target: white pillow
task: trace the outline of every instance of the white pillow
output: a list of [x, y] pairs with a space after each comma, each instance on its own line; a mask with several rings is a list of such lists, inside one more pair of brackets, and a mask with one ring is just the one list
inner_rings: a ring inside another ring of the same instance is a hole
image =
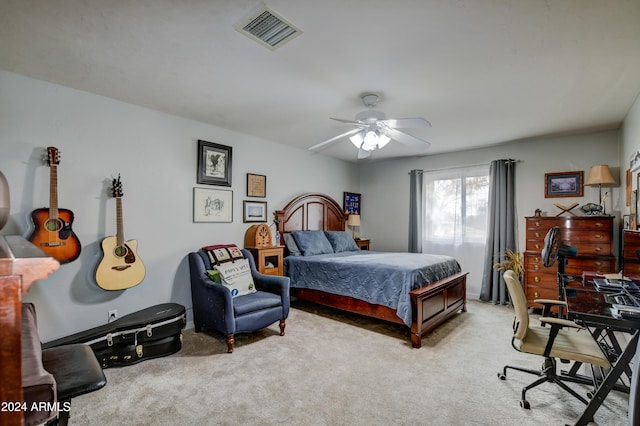
[[215, 269], [219, 271], [221, 278], [221, 284], [225, 286], [230, 290], [232, 297], [235, 297], [252, 293], [257, 292], [251, 273], [250, 265], [248, 259], [243, 259], [233, 262], [229, 262], [214, 266]]

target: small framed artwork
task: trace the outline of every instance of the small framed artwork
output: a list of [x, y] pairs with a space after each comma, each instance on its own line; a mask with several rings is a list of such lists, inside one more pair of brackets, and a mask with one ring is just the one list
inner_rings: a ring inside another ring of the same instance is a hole
[[583, 197], [583, 186], [584, 182], [583, 175], [583, 171], [576, 171], [574, 172], [569, 172], [549, 173], [545, 174], [545, 198], [562, 197]]
[[623, 215], [623, 229], [625, 230], [629, 230], [630, 228], [630, 215]]
[[193, 197], [193, 222], [233, 222], [233, 191], [229, 190], [202, 188], [194, 188]]
[[245, 200], [243, 203], [243, 222], [267, 222], [267, 203], [260, 201], [249, 201]]
[[630, 208], [629, 229], [632, 230], [636, 230], [637, 228], [637, 190], [632, 190], [631, 192], [630, 203]]
[[205, 141], [198, 139], [198, 160], [197, 183], [222, 186], [231, 186], [232, 147]]
[[358, 193], [344, 192], [344, 203], [343, 205], [344, 213], [348, 214], [352, 214], [361, 215], [361, 194]]
[[247, 197], [266, 197], [266, 176], [262, 175], [247, 173]]
[[631, 169], [627, 169], [626, 172], [626, 206], [630, 206], [630, 197], [632, 189], [633, 184], [632, 173]]

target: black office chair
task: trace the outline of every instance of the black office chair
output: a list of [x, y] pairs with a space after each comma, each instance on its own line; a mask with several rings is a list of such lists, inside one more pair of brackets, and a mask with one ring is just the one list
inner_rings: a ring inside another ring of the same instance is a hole
[[[561, 242], [559, 228], [556, 226], [549, 229], [545, 237], [541, 257], [543, 266], [550, 267], [557, 263], [558, 301], [563, 301], [565, 289], [567, 281], [566, 266], [568, 262], [568, 258], [577, 256], [577, 248], [573, 246], [569, 246]], [[543, 310], [542, 315], [544, 317], [549, 316], [549, 310], [552, 304], [548, 302]], [[563, 316], [563, 307], [560, 303], [560, 309], [559, 316]]]

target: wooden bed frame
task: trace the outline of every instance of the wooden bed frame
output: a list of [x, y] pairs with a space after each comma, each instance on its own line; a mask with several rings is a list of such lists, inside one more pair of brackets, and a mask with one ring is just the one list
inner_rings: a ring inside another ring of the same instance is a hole
[[[411, 343], [413, 347], [420, 348], [423, 335], [429, 332], [459, 311], [466, 312], [466, 273], [460, 272], [410, 292], [412, 308]], [[318, 193], [308, 193], [297, 197], [291, 201], [281, 210], [275, 211], [281, 242], [285, 233], [301, 230], [344, 230], [347, 217], [338, 203], [329, 196]], [[328, 293], [316, 290], [291, 288], [291, 295], [303, 300], [404, 325], [394, 310], [385, 306], [372, 304], [355, 298]]]

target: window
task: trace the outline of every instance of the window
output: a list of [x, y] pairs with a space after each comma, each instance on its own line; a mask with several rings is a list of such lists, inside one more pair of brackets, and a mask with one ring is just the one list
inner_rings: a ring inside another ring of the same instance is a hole
[[483, 165], [456, 169], [452, 169], [429, 172], [424, 171], [423, 180], [425, 206], [424, 231], [424, 240], [427, 246], [438, 245], [459, 245], [467, 243], [485, 243], [486, 235], [489, 186], [489, 165]]

